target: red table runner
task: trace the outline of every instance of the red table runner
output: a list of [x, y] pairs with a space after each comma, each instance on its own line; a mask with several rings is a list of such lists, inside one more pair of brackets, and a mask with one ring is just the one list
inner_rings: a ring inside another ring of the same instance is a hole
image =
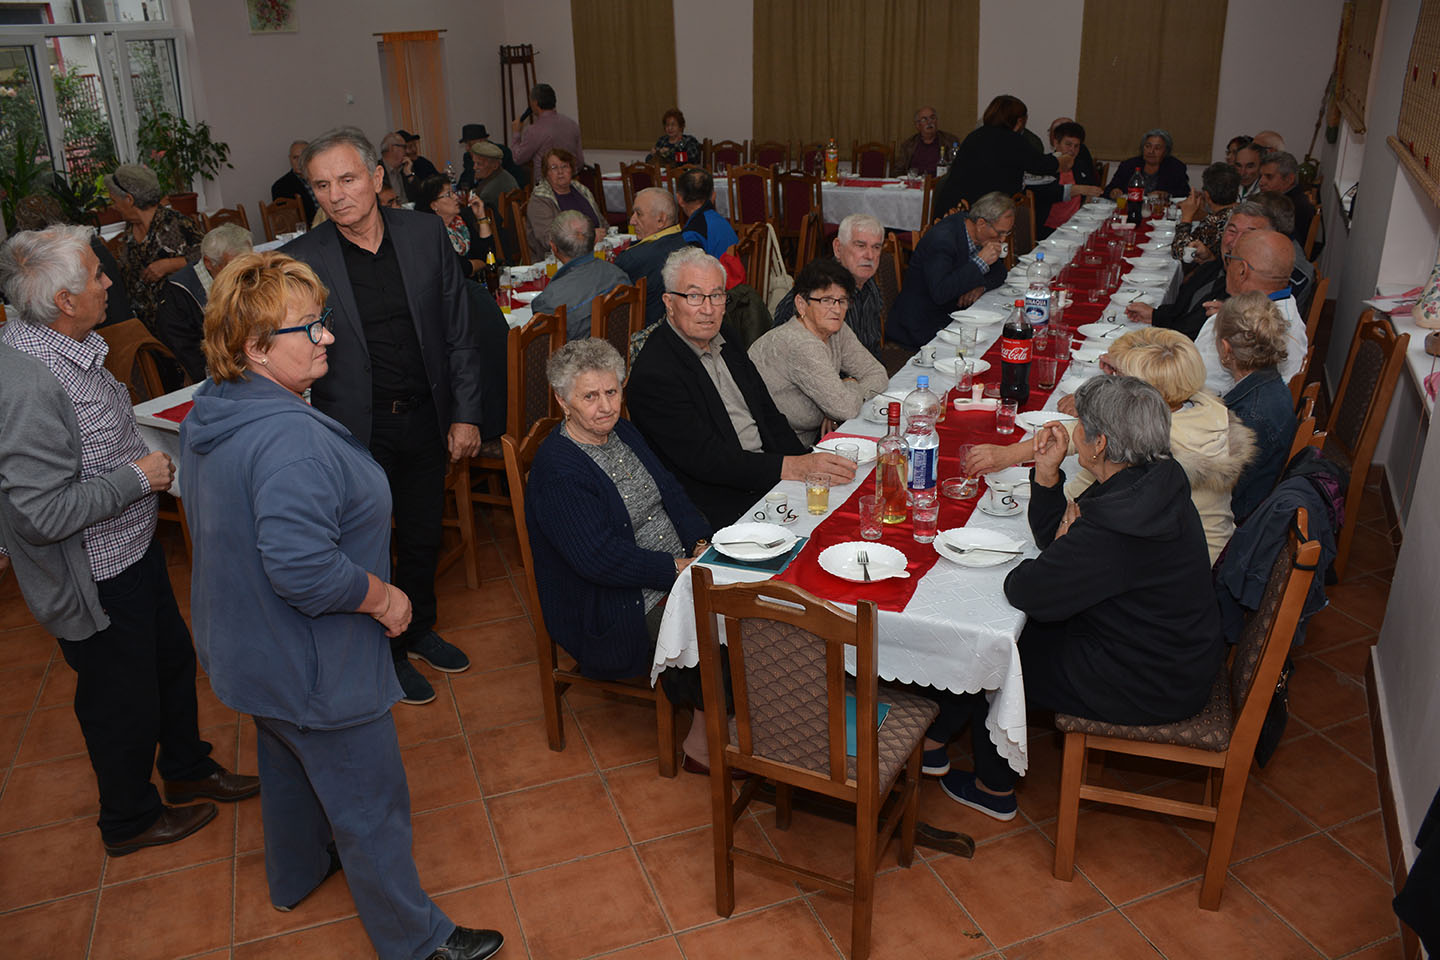
[[191, 400], [155, 413], [154, 416], [177, 423], [181, 423], [194, 406], [194, 401]]

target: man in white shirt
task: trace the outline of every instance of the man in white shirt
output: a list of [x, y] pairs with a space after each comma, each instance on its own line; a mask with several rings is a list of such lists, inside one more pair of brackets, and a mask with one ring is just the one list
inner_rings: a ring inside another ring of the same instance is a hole
[[[1293, 246], [1289, 237], [1274, 230], [1255, 230], [1244, 235], [1236, 242], [1233, 252], [1226, 254], [1226, 290], [1231, 297], [1244, 292], [1258, 291], [1269, 296], [1288, 322], [1287, 357], [1278, 370], [1286, 383], [1302, 369], [1309, 347], [1304, 321], [1290, 292], [1290, 275], [1294, 262]], [[1234, 386], [1234, 379], [1220, 363], [1216, 340], [1214, 315], [1221, 301], [1211, 301], [1205, 305], [1210, 315], [1196, 336], [1195, 343], [1205, 364], [1207, 374], [1206, 387], [1221, 397]]]

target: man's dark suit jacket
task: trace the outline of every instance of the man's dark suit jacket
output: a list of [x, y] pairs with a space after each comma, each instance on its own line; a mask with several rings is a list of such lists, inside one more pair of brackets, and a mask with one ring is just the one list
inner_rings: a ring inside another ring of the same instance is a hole
[[690, 345], [665, 321], [653, 331], [633, 365], [626, 389], [630, 418], [667, 469], [671, 471], [715, 530], [733, 523], [780, 480], [783, 457], [806, 453], [784, 416], [778, 411], [761, 377], [738, 339], [727, 328], [721, 329], [726, 341], [719, 351], [758, 425], [764, 453], [744, 452], [716, 387]]
[[292, 170], [288, 172], [272, 184], [271, 191], [272, 201], [277, 199], [299, 197], [304, 207], [307, 225], [313, 221], [316, 214], [316, 202], [304, 183]]
[[[469, 299], [459, 265], [440, 217], [401, 209], [380, 208], [385, 230], [394, 244], [441, 431], [455, 423], [482, 424], [481, 363]], [[315, 408], [343, 423], [360, 442], [369, 446], [372, 422], [372, 391], [370, 357], [334, 222], [328, 221], [283, 246], [280, 251], [309, 264], [331, 293], [327, 305], [332, 308], [335, 343], [329, 347], [329, 372], [312, 386], [311, 399]]]

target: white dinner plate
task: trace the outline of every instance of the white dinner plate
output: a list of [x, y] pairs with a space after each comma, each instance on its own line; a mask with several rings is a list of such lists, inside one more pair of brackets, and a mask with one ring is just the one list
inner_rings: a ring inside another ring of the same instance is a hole
[[[744, 561], [758, 561], [770, 559], [780, 555], [791, 549], [797, 539], [795, 535], [783, 529], [777, 524], [753, 521], [744, 521], [721, 529], [713, 534], [712, 544], [718, 552], [733, 559]], [[751, 539], [766, 542], [781, 539], [782, 543], [770, 548], [763, 548], [756, 544], [737, 544], [723, 547], [721, 541]]]
[[542, 291], [513, 291], [511, 295], [513, 300], [523, 303], [529, 303], [535, 299]]
[[1108, 342], [1101, 340], [1087, 340], [1072, 351], [1072, 358], [1089, 363], [1096, 361], [1102, 355], [1108, 351]]
[[[1077, 418], [1053, 411], [1028, 411], [1017, 414], [1016, 423], [1028, 431], [1035, 431], [1045, 424], [1054, 421], [1059, 421], [1068, 428]], [[1001, 482], [1007, 482], [1002, 475]], [[1018, 480], [1012, 480], [1008, 482], [1018, 482]], [[1027, 471], [1024, 476], [1029, 476]], [[1018, 479], [1024, 479], [1023, 475]]]
[[950, 313], [950, 318], [956, 322], [970, 326], [983, 326], [1006, 321], [1007, 313], [997, 309], [981, 307], [973, 307], [966, 310], [960, 310]]
[[823, 451], [839, 455], [838, 446], [842, 444], [852, 444], [857, 446], [859, 457], [858, 464], [866, 464], [875, 460], [877, 455], [877, 442], [873, 439], [846, 436], [823, 440], [815, 445], [814, 450]]
[[893, 578], [908, 578], [907, 559], [901, 551], [882, 543], [871, 541], [849, 541], [832, 545], [821, 552], [817, 559], [822, 569], [840, 578], [856, 582], [866, 582], [864, 572], [856, 559], [858, 551], [867, 552], [870, 581], [876, 581]]
[[1103, 322], [1093, 322], [1084, 324], [1076, 328], [1076, 332], [1082, 337], [1094, 339], [1108, 339], [1112, 340], [1120, 336], [1134, 325], [1118, 324]]
[[1137, 268], [1124, 278], [1129, 283], [1135, 283], [1139, 284], [1156, 283], [1164, 282], [1169, 280], [1169, 274], [1151, 270]]
[[1021, 550], [1028, 544], [997, 531], [981, 528], [958, 527], [940, 531], [932, 545], [940, 556], [959, 565], [976, 568], [1002, 565], [1018, 558], [1021, 554], [997, 553], [981, 550], [961, 554], [947, 548], [947, 544], [960, 547], [979, 546], [997, 547], [1006, 550]]
[[[959, 377], [958, 365], [962, 359], [958, 358], [937, 358], [935, 362], [935, 369], [940, 372], [953, 377]], [[983, 359], [977, 358], [972, 360], [974, 375], [979, 375], [989, 370], [991, 366], [989, 362]]]

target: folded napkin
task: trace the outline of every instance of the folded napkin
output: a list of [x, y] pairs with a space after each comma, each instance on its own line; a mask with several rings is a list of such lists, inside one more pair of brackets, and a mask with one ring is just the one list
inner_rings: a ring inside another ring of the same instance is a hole
[[1024, 550], [1029, 545], [1026, 541], [1008, 538], [997, 539], [988, 535], [994, 532], [984, 528], [978, 528], [985, 531], [979, 536], [972, 535], [969, 530], [963, 528], [944, 533], [945, 542], [953, 546], [961, 548], [977, 547], [992, 548], [1003, 551], [1014, 550]]

